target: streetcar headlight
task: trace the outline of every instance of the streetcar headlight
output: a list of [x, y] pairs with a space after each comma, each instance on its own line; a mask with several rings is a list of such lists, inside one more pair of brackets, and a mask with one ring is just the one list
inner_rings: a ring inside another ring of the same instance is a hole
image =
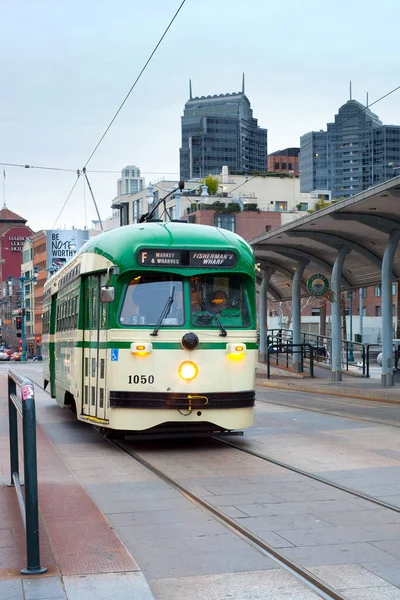
[[242, 343], [227, 343], [226, 346], [226, 353], [228, 357], [232, 360], [240, 360], [245, 356], [246, 352], [246, 344]]
[[197, 365], [193, 362], [190, 361], [186, 361], [182, 363], [181, 364], [178, 369], [178, 373], [181, 378], [186, 381], [190, 381], [194, 379], [198, 374], [198, 369]]
[[152, 351], [152, 343], [140, 342], [135, 342], [131, 344], [130, 349], [132, 354], [134, 355], [141, 356], [145, 356], [149, 355]]

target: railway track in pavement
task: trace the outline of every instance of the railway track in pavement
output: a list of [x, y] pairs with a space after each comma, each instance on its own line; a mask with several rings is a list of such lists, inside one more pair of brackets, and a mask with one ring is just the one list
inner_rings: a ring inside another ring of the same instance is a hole
[[[257, 395], [256, 400], [257, 403], [267, 404], [300, 410], [308, 412], [340, 417], [347, 419], [394, 427], [400, 428], [400, 423], [396, 423], [389, 419], [373, 418], [368, 418], [349, 412], [345, 401], [350, 399], [323, 396], [325, 402], [338, 402], [337, 408], [333, 410], [324, 410], [319, 406], [305, 406], [290, 400], [279, 400], [281, 401], [261, 398]], [[360, 407], [361, 400], [358, 401], [353, 399], [350, 401], [354, 404], [357, 402]], [[368, 408], [371, 408], [372, 401], [368, 400]], [[386, 408], [393, 408], [396, 406], [392, 404], [385, 407]], [[339, 402], [342, 403], [342, 411], [339, 403]], [[290, 394], [294, 392], [288, 391], [287, 394]], [[382, 409], [381, 403], [378, 408]]]
[[284, 469], [300, 475], [351, 495], [400, 514], [400, 507], [383, 501], [379, 499], [349, 487], [336, 483], [333, 481], [306, 471], [292, 465], [280, 461], [248, 448], [245, 448], [230, 441], [213, 436], [212, 438], [220, 444], [224, 444], [239, 451], [256, 457], [262, 460]]
[[[257, 535], [257, 531], [252, 531], [244, 526], [235, 519], [228, 516], [225, 512], [208, 501], [172, 477], [145, 458], [132, 447], [132, 441], [107, 438], [107, 441], [113, 444], [171, 487], [179, 492], [188, 500], [207, 513], [214, 519], [270, 560], [300, 581], [316, 594], [325, 599], [344, 600], [348, 598], [342, 592], [338, 592], [307, 569], [290, 558]], [[280, 468], [317, 482], [322, 485], [331, 487], [390, 511], [400, 514], [400, 507], [383, 501], [354, 489], [347, 487], [325, 478], [303, 470], [275, 459], [229, 440], [216, 437], [212, 437], [212, 442], [230, 448], [236, 452], [244, 453], [264, 462], [270, 463]], [[34, 382], [41, 387], [40, 382]]]
[[323, 599], [328, 600], [348, 600], [348, 597], [340, 593], [324, 582], [309, 571], [294, 561], [290, 559], [252, 532], [227, 515], [221, 510], [191, 491], [188, 487], [184, 486], [175, 479], [171, 477], [144, 458], [130, 447], [129, 443], [116, 439], [105, 438], [112, 444], [123, 451], [153, 474], [162, 480], [174, 489], [181, 493], [184, 497], [198, 507], [204, 510], [231, 532], [235, 534], [277, 565], [278, 566], [288, 572]]

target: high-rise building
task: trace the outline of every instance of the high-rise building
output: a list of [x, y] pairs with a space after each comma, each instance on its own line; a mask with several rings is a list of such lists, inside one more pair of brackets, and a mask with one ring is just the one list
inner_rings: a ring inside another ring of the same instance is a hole
[[180, 150], [180, 173], [181, 179], [186, 180], [198, 177], [203, 177], [211, 173], [220, 172], [224, 165], [228, 166], [230, 172], [251, 172], [258, 171], [265, 172], [267, 168], [267, 129], [259, 128], [257, 119], [253, 118], [253, 112], [245, 92], [243, 75], [242, 91], [235, 93], [209, 96], [193, 97], [190, 81], [190, 97], [185, 106], [181, 124], [182, 140], [182, 146]]
[[129, 194], [136, 193], [142, 191], [145, 185], [144, 178], [140, 176], [140, 169], [133, 165], [128, 165], [123, 169], [121, 173], [121, 178], [117, 182], [117, 195], [121, 196], [125, 194]]
[[309, 192], [316, 190], [330, 190], [332, 199], [346, 198], [397, 175], [393, 166], [400, 161], [400, 126], [390, 125], [383, 125], [378, 116], [360, 102], [350, 99], [339, 110], [333, 123], [327, 123], [327, 131], [310, 132], [300, 137], [300, 170], [301, 192]]

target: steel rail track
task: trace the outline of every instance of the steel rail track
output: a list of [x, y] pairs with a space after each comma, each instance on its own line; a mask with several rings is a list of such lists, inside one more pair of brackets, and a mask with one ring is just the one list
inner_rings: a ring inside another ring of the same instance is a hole
[[306, 569], [279, 552], [270, 545], [208, 502], [192, 492], [188, 488], [172, 478], [145, 459], [132, 449], [125, 443], [118, 440], [105, 438], [111, 443], [126, 453], [143, 466], [170, 486], [178, 491], [187, 499], [200, 508], [205, 510], [210, 514], [219, 522], [269, 559], [295, 577], [310, 589], [322, 598], [326, 600], [347, 600], [349, 598], [339, 593]]
[[[383, 501], [348, 487], [344, 486], [333, 481], [306, 471], [296, 467], [272, 458], [250, 449], [239, 446], [228, 440], [213, 436], [209, 436], [213, 440], [231, 447], [235, 449], [253, 456], [285, 469], [304, 476], [313, 480], [344, 492], [400, 514], [400, 507]], [[37, 386], [44, 390], [43, 386], [39, 383], [32, 379]], [[266, 404], [270, 401], [260, 400]], [[308, 411], [313, 409], [304, 409]], [[356, 416], [354, 419], [358, 419]], [[111, 440], [115, 443], [115, 440]]]
[[[400, 424], [395, 423], [383, 420], [375, 419], [370, 419], [358, 416], [337, 412], [333, 412], [326, 410], [321, 410], [317, 408], [307, 407], [300, 406], [296, 404], [289, 404], [289, 403], [263, 399], [256, 397], [256, 402], [261, 402], [265, 404], [272, 404], [277, 406], [281, 406], [290, 408], [294, 408], [300, 410], [333, 416], [366, 422], [400, 428]], [[388, 406], [394, 406], [393, 404]], [[353, 401], [355, 399], [350, 399]], [[363, 400], [358, 400], [361, 402]]]
[[[299, 564], [291, 560], [246, 528], [241, 525], [208, 502], [192, 492], [185, 486], [170, 477], [141, 456], [120, 440], [108, 438], [105, 434], [101, 434], [103, 438], [126, 453], [147, 469], [179, 492], [196, 506], [205, 510], [224, 526], [280, 567], [289, 573], [318, 595], [325, 600], [349, 600], [347, 596], [339, 593]], [[221, 439], [214, 436], [209, 436], [215, 441], [273, 464], [352, 495], [393, 511], [400, 514], [400, 507], [382, 501], [378, 499], [341, 485], [332, 481], [269, 457], [257, 452], [237, 445], [225, 439]], [[43, 389], [42, 385], [35, 381], [36, 385]], [[267, 399], [261, 402], [268, 403]], [[95, 426], [96, 431], [100, 430]]]
[[303, 470], [294, 466], [282, 462], [247, 448], [244, 448], [224, 439], [220, 439], [215, 436], [211, 436], [213, 440], [231, 447], [242, 452], [246, 453], [285, 469], [304, 476], [318, 482], [329, 486], [354, 496], [395, 512], [400, 513], [400, 507], [383, 501], [353, 489], [347, 487], [325, 478]]

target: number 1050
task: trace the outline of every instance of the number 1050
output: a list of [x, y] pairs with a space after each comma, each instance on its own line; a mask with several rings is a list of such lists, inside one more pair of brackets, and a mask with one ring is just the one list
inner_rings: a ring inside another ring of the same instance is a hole
[[131, 384], [144, 384], [148, 383], [149, 384], [153, 384], [154, 382], [154, 376], [152, 375], [147, 376], [145, 375], [129, 375], [128, 378], [128, 383]]

